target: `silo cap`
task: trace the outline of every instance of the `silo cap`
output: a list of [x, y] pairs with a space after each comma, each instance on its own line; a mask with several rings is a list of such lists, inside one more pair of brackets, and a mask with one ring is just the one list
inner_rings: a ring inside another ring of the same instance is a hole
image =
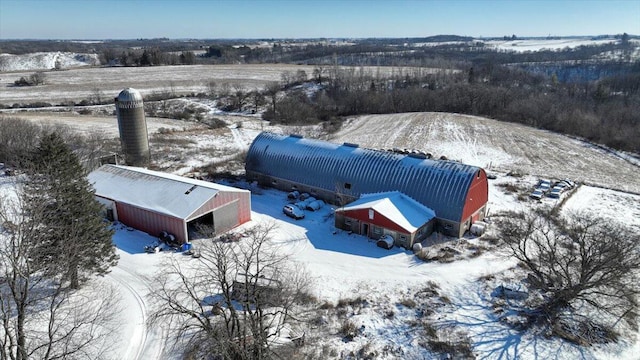
[[126, 88], [119, 93], [118, 98], [117, 98], [119, 102], [138, 102], [143, 100], [141, 93], [137, 90], [132, 88]]

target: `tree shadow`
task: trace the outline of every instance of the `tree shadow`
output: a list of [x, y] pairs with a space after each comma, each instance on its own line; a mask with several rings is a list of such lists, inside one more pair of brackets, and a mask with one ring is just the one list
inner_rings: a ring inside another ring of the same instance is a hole
[[127, 227], [122, 224], [119, 224], [114, 226], [115, 232], [112, 238], [112, 242], [117, 248], [130, 254], [141, 254], [145, 252], [144, 249], [145, 246], [159, 241], [158, 239], [144, 232]]
[[507, 316], [516, 314], [520, 308], [516, 305], [511, 306], [505, 313], [498, 315], [491, 305], [491, 294], [481, 292], [471, 293], [460, 290], [451, 297], [455, 301], [452, 305], [457, 308], [455, 318], [437, 321], [436, 325], [443, 327], [453, 327], [468, 333], [473, 345], [474, 351], [478, 359], [518, 359], [523, 358], [546, 359], [594, 359], [594, 356], [586, 352], [580, 346], [558, 339], [554, 339], [544, 335], [541, 330], [533, 328], [521, 330], [513, 328], [501, 320]]
[[[298, 220], [288, 217], [283, 213], [282, 208], [287, 203], [284, 199], [287, 195], [281, 191], [282, 196], [278, 196], [271, 192], [265, 191], [260, 195], [252, 195], [252, 211], [258, 213], [269, 216], [283, 222], [300, 227], [311, 245], [316, 249], [372, 258], [381, 258], [408, 252], [403, 248], [395, 247], [389, 250], [378, 247], [375, 240], [359, 235], [336, 229], [333, 223], [332, 209], [331, 205], [325, 205], [317, 211], [305, 211], [305, 218]], [[292, 236], [291, 242], [307, 240], [300, 236]]]

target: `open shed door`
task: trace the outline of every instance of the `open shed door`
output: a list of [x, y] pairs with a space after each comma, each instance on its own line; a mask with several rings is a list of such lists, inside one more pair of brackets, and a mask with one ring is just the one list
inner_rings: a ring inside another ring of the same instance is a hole
[[213, 224], [216, 234], [219, 234], [233, 228], [239, 224], [238, 213], [238, 201], [236, 200], [221, 207], [213, 210]]

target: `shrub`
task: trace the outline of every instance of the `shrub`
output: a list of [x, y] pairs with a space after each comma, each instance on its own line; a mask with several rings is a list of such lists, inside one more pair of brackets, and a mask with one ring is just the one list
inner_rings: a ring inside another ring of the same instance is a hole
[[408, 308], [415, 308], [417, 304], [414, 299], [408, 298], [407, 298], [400, 301], [400, 304]]
[[339, 331], [340, 334], [348, 341], [352, 341], [359, 333], [358, 328], [355, 323], [349, 320], [345, 320], [342, 325]]
[[330, 302], [324, 301], [321, 305], [320, 303], [319, 309], [326, 310], [335, 308], [335, 306]]

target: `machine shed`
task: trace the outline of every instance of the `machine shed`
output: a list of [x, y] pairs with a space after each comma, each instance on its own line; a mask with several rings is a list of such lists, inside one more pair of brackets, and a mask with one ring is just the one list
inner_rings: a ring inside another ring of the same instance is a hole
[[105, 165], [87, 175], [90, 182], [94, 185], [97, 200], [105, 205], [108, 216], [127, 225], [156, 237], [163, 230], [175, 235], [180, 242], [187, 242], [193, 234], [195, 225], [200, 224], [212, 226], [216, 233], [221, 233], [249, 221], [251, 217], [250, 191], [141, 168], [113, 165]]
[[434, 211], [437, 219], [436, 230], [451, 236], [461, 237], [472, 223], [484, 217], [488, 198], [488, 184], [485, 171], [481, 168], [447, 160], [434, 160], [418, 155], [407, 155], [384, 151], [361, 148], [357, 145], [346, 143], [342, 145], [293, 135], [288, 136], [264, 132], [256, 137], [249, 150], [246, 160], [246, 172], [248, 179], [257, 181], [261, 184], [289, 191], [309, 192], [313, 196], [334, 204], [343, 205], [359, 198], [362, 194], [395, 191], [399, 191]]

